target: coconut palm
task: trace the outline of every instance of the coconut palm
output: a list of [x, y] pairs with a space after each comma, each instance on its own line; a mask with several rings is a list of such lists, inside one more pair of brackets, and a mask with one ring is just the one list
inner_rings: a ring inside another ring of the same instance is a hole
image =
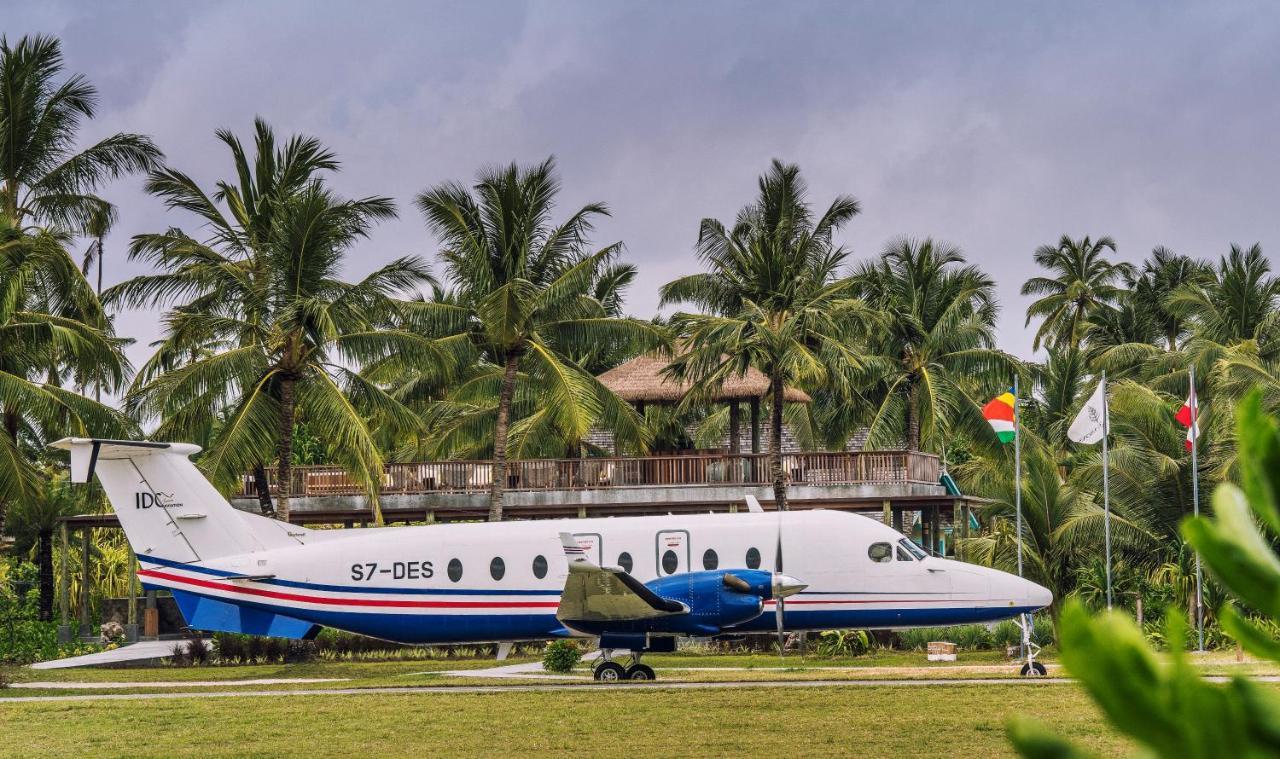
[[782, 464], [782, 436], [785, 387], [829, 388], [849, 397], [852, 374], [864, 366], [852, 345], [872, 313], [854, 294], [841, 269], [849, 253], [833, 241], [834, 233], [860, 211], [856, 199], [840, 195], [816, 219], [807, 200], [807, 189], [797, 166], [775, 160], [759, 181], [758, 199], [741, 210], [731, 228], [714, 219], [702, 220], [696, 254], [709, 270], [677, 279], [661, 288], [661, 304], [690, 303], [707, 313], [676, 313], [671, 323], [686, 349], [666, 369], [674, 378], [693, 382], [685, 403], [699, 402], [727, 380], [755, 368], [769, 379], [768, 401], [771, 418], [768, 455], [776, 505], [787, 509], [785, 477]]
[[66, 375], [117, 387], [128, 372], [119, 341], [114, 339], [98, 299], [66, 249], [70, 239], [105, 202], [91, 193], [107, 180], [151, 166], [160, 154], [148, 138], [132, 134], [115, 134], [77, 153], [73, 149], [80, 126], [95, 113], [96, 91], [82, 76], [72, 76], [59, 83], [63, 65], [59, 42], [51, 37], [24, 37], [14, 44], [0, 36], [0, 425], [0, 529], [7, 504], [38, 496], [38, 473], [33, 459], [49, 440], [65, 434], [120, 435], [132, 428], [120, 415], [61, 387]]
[[1114, 254], [1116, 246], [1112, 238], [1104, 236], [1094, 240], [1087, 236], [1078, 241], [1063, 235], [1056, 246], [1046, 245], [1037, 248], [1033, 256], [1036, 263], [1054, 275], [1030, 278], [1021, 289], [1022, 295], [1040, 295], [1027, 310], [1027, 326], [1037, 317], [1043, 320], [1034, 338], [1033, 346], [1037, 351], [1043, 343], [1079, 346], [1092, 318], [1099, 310], [1115, 304], [1123, 291], [1122, 284], [1125, 276], [1132, 273], [1130, 264], [1109, 262], [1106, 257], [1107, 250]]
[[[126, 398], [127, 407], [144, 417], [162, 420], [157, 434], [176, 440], [207, 423], [211, 411], [227, 409], [200, 464], [224, 488], [274, 456], [279, 485], [277, 516], [288, 519], [295, 424], [303, 418], [325, 447], [326, 457], [344, 468], [376, 504], [383, 460], [370, 431], [371, 426], [414, 427], [417, 420], [404, 406], [351, 368], [396, 352], [411, 360], [438, 361], [442, 358], [426, 339], [404, 331], [379, 328], [396, 317], [398, 295], [428, 280], [425, 264], [414, 258], [397, 259], [352, 285], [338, 278], [347, 252], [379, 220], [395, 216], [390, 199], [340, 200], [313, 173], [337, 164], [314, 140], [293, 137], [281, 151], [274, 151], [270, 130], [258, 122], [258, 169], [252, 178], [243, 172], [239, 188], [224, 182], [212, 201], [183, 174], [170, 169], [153, 175], [149, 187], [173, 206], [197, 211], [213, 231], [209, 242], [201, 242], [178, 230], [136, 238], [131, 254], [155, 264], [162, 273], [134, 278], [112, 289], [111, 296], [131, 305], [179, 303], [165, 318], [166, 336], [155, 357], [146, 365]], [[223, 133], [218, 136], [232, 146], [238, 168], [249, 165], [233, 136]], [[215, 204], [220, 201], [228, 207], [229, 219]]]
[[54, 533], [62, 517], [83, 513], [90, 509], [83, 489], [72, 489], [65, 476], [49, 478], [38, 497], [28, 498], [18, 502], [10, 513], [9, 530], [16, 540], [16, 548], [21, 552], [29, 544], [33, 550], [38, 570], [38, 587], [39, 595], [38, 618], [42, 621], [53, 620], [54, 594]]
[[908, 449], [941, 451], [956, 433], [989, 438], [990, 430], [980, 413], [979, 400], [1010, 382], [1020, 363], [995, 347], [994, 325], [997, 312], [994, 282], [975, 266], [967, 264], [961, 250], [942, 241], [901, 239], [891, 242], [877, 260], [860, 265], [852, 277], [853, 291], [890, 318], [870, 336], [865, 349], [876, 358], [864, 384], [871, 404], [863, 415], [850, 421], [868, 428], [868, 447], [904, 445]]
[[588, 242], [594, 219], [609, 214], [603, 203], [588, 203], [557, 225], [551, 219], [560, 185], [552, 158], [526, 169], [513, 164], [482, 170], [472, 189], [451, 181], [419, 193], [415, 202], [441, 243], [440, 252], [452, 290], [450, 301], [414, 303], [407, 318], [420, 332], [439, 340], [467, 370], [429, 413], [436, 452], [487, 451], [492, 459], [488, 518], [501, 521], [511, 443], [526, 451], [549, 439], [563, 445], [582, 440], [593, 426], [604, 424], [622, 440], [643, 448], [649, 439], [638, 414], [603, 386], [580, 362], [601, 344], [627, 344], [639, 351], [660, 342], [661, 334], [651, 323], [616, 317], [592, 294], [620, 250], [618, 243], [592, 251]]
[[1177, 351], [1190, 332], [1190, 324], [1185, 313], [1170, 307], [1170, 296], [1186, 287], [1205, 282], [1212, 276], [1212, 269], [1202, 261], [1178, 254], [1160, 245], [1152, 250], [1152, 254], [1143, 263], [1137, 280], [1132, 284], [1133, 300], [1140, 311], [1147, 315], [1162, 338], [1168, 351]]

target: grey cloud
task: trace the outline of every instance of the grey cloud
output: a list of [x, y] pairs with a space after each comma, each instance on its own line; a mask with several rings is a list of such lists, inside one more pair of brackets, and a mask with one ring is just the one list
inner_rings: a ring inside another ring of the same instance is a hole
[[[873, 255], [892, 237], [933, 235], [953, 241], [999, 280], [1002, 301], [1001, 344], [1022, 355], [1031, 355], [1019, 284], [1032, 273], [1031, 250], [1063, 234], [1112, 234], [1129, 260], [1138, 260], [1158, 243], [1199, 255], [1219, 255], [1231, 240], [1277, 246], [1276, 180], [1280, 162], [1271, 133], [1280, 113], [1280, 10], [1268, 3], [1031, 5], [1016, 3], [480, 3], [283, 3], [195, 5], [149, 3], [15, 7], [6, 11], [8, 35], [44, 30], [64, 36], [71, 68], [89, 75], [103, 90], [102, 114], [85, 138], [124, 129], [154, 134], [172, 162], [207, 182], [226, 174], [227, 156], [211, 135], [219, 125], [246, 131], [254, 114], [263, 114], [282, 132], [312, 132], [334, 147], [345, 163], [337, 184], [346, 195], [389, 194], [401, 203], [401, 219], [381, 227], [350, 264], [353, 276], [406, 251], [431, 255], [432, 243], [409, 204], [414, 193], [443, 179], [470, 179], [480, 165], [558, 155], [565, 179], [564, 208], [604, 199], [615, 213], [599, 230], [600, 243], [622, 238], [642, 271], [628, 304], [638, 316], [654, 312], [660, 284], [697, 266], [690, 252], [701, 216], [729, 217], [752, 193], [756, 176], [775, 155], [803, 166], [818, 204], [846, 192], [862, 199], [865, 213], [851, 224], [844, 239], [859, 257]], [[124, 211], [108, 279], [116, 282], [140, 271], [121, 259], [129, 235], [182, 222], [128, 181], [109, 189]], [[155, 314], [126, 314], [121, 328], [148, 341], [159, 335]]]

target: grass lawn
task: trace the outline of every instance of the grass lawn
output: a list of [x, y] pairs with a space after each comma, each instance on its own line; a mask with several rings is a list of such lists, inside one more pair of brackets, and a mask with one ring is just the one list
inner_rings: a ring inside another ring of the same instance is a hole
[[0, 746], [12, 756], [248, 757], [403, 756], [513, 754], [528, 752], [564, 752], [613, 755], [712, 755], [769, 753], [785, 756], [825, 754], [908, 756], [1010, 756], [1004, 720], [1016, 713], [1031, 714], [1101, 755], [1123, 753], [1130, 747], [1102, 724], [1095, 708], [1075, 685], [1011, 686], [994, 684], [949, 686], [675, 691], [671, 690], [534, 692], [233, 698], [201, 700], [0, 704]]

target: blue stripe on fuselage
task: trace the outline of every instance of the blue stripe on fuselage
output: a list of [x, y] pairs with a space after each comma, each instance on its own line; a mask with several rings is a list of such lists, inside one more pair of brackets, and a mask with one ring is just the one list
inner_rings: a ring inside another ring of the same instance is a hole
[[[401, 588], [332, 585], [271, 578], [254, 581], [264, 584], [301, 589], [346, 593], [422, 595], [467, 595], [490, 596], [560, 596], [561, 589], [504, 589]], [[236, 571], [224, 570], [206, 566], [202, 566], [142, 555], [138, 555], [139, 561], [175, 568], [216, 577], [231, 577], [245, 574], [244, 570]]]
[[[563, 627], [552, 613], [501, 614], [382, 613], [304, 609], [283, 605], [211, 596], [219, 600], [395, 642], [418, 644], [483, 642], [497, 640], [554, 638]], [[796, 610], [786, 612], [787, 630], [858, 629], [941, 626], [996, 621], [1035, 611], [1034, 607], [965, 607], [955, 608]], [[767, 612], [753, 620], [724, 632], [728, 634], [743, 632], [770, 632], [776, 629], [775, 614]], [[169, 589], [145, 582], [147, 589]]]

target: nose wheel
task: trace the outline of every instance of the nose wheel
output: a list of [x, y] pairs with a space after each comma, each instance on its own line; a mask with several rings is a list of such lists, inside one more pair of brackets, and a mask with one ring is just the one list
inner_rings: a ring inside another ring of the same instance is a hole
[[645, 681], [652, 681], [656, 679], [656, 674], [652, 667], [641, 663], [639, 653], [632, 653], [630, 666], [625, 666], [608, 658], [612, 651], [603, 651], [600, 663], [595, 667], [593, 675], [595, 680], [601, 682], [612, 683], [627, 680], [640, 682]]

